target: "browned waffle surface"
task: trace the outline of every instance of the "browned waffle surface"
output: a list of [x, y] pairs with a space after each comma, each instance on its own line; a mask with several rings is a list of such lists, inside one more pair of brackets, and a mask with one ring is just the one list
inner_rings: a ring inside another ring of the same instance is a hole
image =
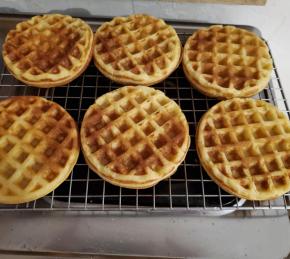
[[64, 181], [70, 173], [77, 160], [79, 152], [79, 144], [77, 127], [73, 119], [62, 107], [55, 103], [44, 99], [40, 97], [26, 96], [24, 97], [13, 97], [0, 102], [0, 203], [13, 204], [31, 201], [46, 195], [52, 191]]
[[106, 94], [98, 98], [93, 105], [90, 106], [85, 115], [81, 129], [81, 142], [84, 155], [87, 162], [91, 169], [109, 182], [119, 186], [136, 189], [150, 187], [173, 174], [186, 155], [190, 142], [188, 125], [185, 117], [178, 105], [167, 97], [160, 91], [155, 89], [143, 86], [126, 86]]
[[273, 199], [289, 191], [290, 189], [290, 123], [287, 117], [274, 106], [264, 101], [259, 100], [234, 98], [233, 99], [221, 102], [211, 108], [202, 118], [198, 126], [196, 138], [197, 151], [202, 165], [213, 180], [225, 190], [239, 197], [251, 200], [262, 200]]
[[138, 14], [125, 17], [116, 17], [111, 21], [105, 23], [98, 28], [95, 35], [94, 58], [95, 64], [102, 73], [114, 81], [124, 84], [143, 85], [151, 85], [163, 80], [176, 69], [179, 64], [181, 53], [181, 44], [175, 30], [161, 19], [142, 14]]
[[235, 97], [247, 97], [252, 96], [259, 92], [266, 87], [269, 81], [272, 69], [272, 62], [268, 48], [264, 41], [253, 33], [233, 26], [224, 26], [216, 25], [208, 28], [200, 29], [194, 33], [187, 41], [184, 48], [183, 57], [183, 68], [186, 76], [193, 86], [200, 90], [203, 94], [221, 99], [227, 99]]
[[92, 55], [93, 37], [93, 33], [89, 25], [80, 19], [74, 18], [70, 16], [57, 14], [48, 14], [50, 15], [35, 16], [28, 20], [17, 24], [15, 29], [11, 30], [8, 34], [3, 45], [2, 55], [6, 65], [11, 73], [19, 80], [29, 85], [41, 87], [51, 87], [64, 85], [71, 81], [82, 73], [90, 62]]

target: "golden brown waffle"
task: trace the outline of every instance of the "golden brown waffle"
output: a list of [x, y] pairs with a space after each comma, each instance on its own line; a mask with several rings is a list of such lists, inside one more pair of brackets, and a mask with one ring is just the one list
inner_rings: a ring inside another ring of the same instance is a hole
[[62, 107], [55, 103], [44, 99], [40, 97], [26, 96], [24, 97], [13, 97], [0, 102], [0, 203], [13, 204], [32, 201], [44, 196], [52, 191], [62, 183], [67, 178], [76, 162], [79, 154], [79, 143], [77, 127], [73, 119]]
[[135, 189], [151, 187], [163, 179], [167, 178], [175, 172], [178, 166], [184, 159], [190, 144], [189, 131], [187, 122], [185, 117], [178, 105], [167, 97], [160, 91], [155, 89], [143, 86], [126, 86], [106, 94], [98, 98], [93, 105], [91, 105], [85, 114], [81, 129], [81, 143], [84, 155], [87, 162], [91, 169], [97, 173], [102, 178], [115, 185]]
[[163, 80], [167, 77], [176, 69], [180, 62], [181, 56], [181, 43], [173, 27], [166, 24], [162, 19], [158, 19], [154, 17], [142, 14], [138, 14], [125, 17], [117, 17], [99, 27], [95, 35], [94, 58], [96, 67], [107, 77], [114, 81], [124, 84], [143, 85], [151, 85], [159, 82]]
[[272, 70], [272, 62], [268, 48], [264, 41], [251, 32], [232, 26], [226, 26], [216, 25], [196, 31], [187, 41], [184, 47], [183, 58], [183, 67], [185, 75], [192, 85], [205, 95], [222, 99], [229, 99], [235, 97], [248, 97], [256, 94], [267, 86]]
[[213, 180], [223, 189], [239, 197], [251, 200], [262, 200], [273, 199], [289, 191], [290, 189], [290, 122], [286, 116], [274, 106], [266, 102], [260, 100], [235, 98], [230, 100], [220, 102], [211, 108], [202, 118], [199, 123], [196, 136], [196, 142], [198, 154], [202, 165]]
[[3, 45], [2, 55], [6, 65], [11, 73], [19, 80], [29, 85], [46, 88], [65, 85], [80, 75], [87, 67], [92, 57], [93, 37], [93, 33], [89, 25], [80, 19], [74, 18], [70, 16], [57, 14], [48, 14], [50, 15], [37, 16], [33, 17], [29, 20], [17, 24], [15, 29], [11, 30], [8, 34]]

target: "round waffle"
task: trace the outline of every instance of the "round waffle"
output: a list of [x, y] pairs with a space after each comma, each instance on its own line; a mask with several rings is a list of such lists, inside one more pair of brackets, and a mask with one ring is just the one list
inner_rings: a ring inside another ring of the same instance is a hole
[[112, 80], [122, 84], [145, 85], [150, 85], [155, 84], [163, 80], [171, 74], [179, 65], [181, 57], [181, 44], [175, 30], [161, 19], [142, 14], [138, 14], [125, 17], [117, 17], [99, 27], [95, 34], [94, 61], [96, 66], [104, 75]]
[[163, 179], [167, 178], [175, 172], [178, 166], [184, 159], [189, 147], [190, 141], [188, 125], [185, 117], [178, 105], [167, 97], [161, 91], [151, 88], [143, 86], [126, 86], [106, 94], [98, 98], [93, 105], [91, 105], [85, 114], [81, 129], [81, 144], [85, 158], [90, 168], [107, 181], [115, 185], [135, 189], [147, 188], [153, 186]]
[[15, 29], [11, 30], [8, 34], [3, 45], [2, 55], [8, 70], [19, 80], [28, 85], [47, 88], [58, 86], [62, 86], [70, 82], [80, 75], [86, 68], [91, 60], [93, 47], [93, 33], [89, 25], [80, 19], [74, 18], [70, 16], [58, 14], [48, 14], [50, 15], [36, 16], [28, 20], [17, 24]]
[[202, 165], [213, 180], [224, 190], [237, 196], [243, 198], [250, 200], [262, 200], [273, 199], [289, 191], [290, 189], [290, 122], [286, 116], [274, 106], [264, 101], [251, 99], [234, 98], [230, 100], [220, 102], [206, 112], [200, 121], [197, 129], [196, 140], [198, 154]]
[[232, 26], [225, 26], [217, 25], [207, 28], [198, 30], [188, 39], [184, 47], [183, 58], [183, 67], [185, 75], [192, 85], [205, 95], [222, 99], [229, 99], [235, 97], [248, 97], [256, 94], [266, 87], [269, 81], [272, 69], [272, 62], [268, 48], [264, 41], [249, 31]]
[[56, 188], [67, 178], [76, 162], [79, 154], [79, 143], [77, 126], [73, 119], [62, 107], [55, 103], [44, 99], [40, 97], [26, 96], [24, 97], [13, 97], [0, 102], [0, 203], [13, 204], [28, 202], [44, 196], [52, 191]]

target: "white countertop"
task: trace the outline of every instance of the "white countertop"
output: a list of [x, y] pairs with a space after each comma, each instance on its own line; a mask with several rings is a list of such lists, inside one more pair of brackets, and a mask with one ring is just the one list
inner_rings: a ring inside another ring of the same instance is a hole
[[[0, 241], [0, 249], [15, 249], [32, 251], [36, 250], [107, 253], [120, 254], [130, 254], [202, 258], [225, 258], [236, 259], [240, 258], [271, 259], [286, 258], [290, 250], [290, 232], [289, 221], [287, 217], [265, 218], [267, 217], [243, 218], [218, 217], [166, 216], [159, 217], [149, 216], [128, 217], [99, 216], [89, 214], [81, 215], [76, 213], [65, 215], [45, 213], [24, 214], [2, 215], [0, 225], [1, 230]], [[12, 225], [11, 223], [14, 218], [18, 218]]]
[[[286, 258], [290, 250], [290, 228], [288, 216], [270, 218], [266, 217], [240, 218], [191, 217], [187, 216], [163, 217], [118, 217], [104, 216], [100, 217], [71, 215], [52, 215], [48, 213], [31, 215], [19, 214], [10, 216], [2, 214], [0, 224], [1, 233], [0, 240], [0, 249], [57, 250], [97, 252], [127, 253], [172, 256], [184, 256], [198, 258]], [[268, 42], [272, 51], [287, 97], [290, 97], [290, 53], [289, 49], [290, 41], [290, 0], [268, 0], [267, 6], [232, 6], [205, 4], [174, 3], [170, 1], [155, 1], [145, 0], [141, 1], [117, 0], [89, 0], [77, 1], [71, 0], [63, 1], [57, 0], [47, 1], [41, 0], [11, 1], [0, 1], [0, 11], [16, 11], [41, 13], [52, 10], [59, 11], [69, 9], [72, 15], [124, 15], [132, 13], [147, 13], [164, 18], [188, 20], [203, 22], [243, 24], [255, 26], [260, 29], [264, 37]], [[54, 226], [57, 221], [58, 227]], [[70, 242], [71, 238], [75, 242]]]

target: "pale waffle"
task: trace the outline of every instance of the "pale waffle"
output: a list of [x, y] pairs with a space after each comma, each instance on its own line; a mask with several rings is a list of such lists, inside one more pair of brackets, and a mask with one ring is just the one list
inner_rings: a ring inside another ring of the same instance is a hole
[[98, 28], [95, 35], [94, 56], [94, 61], [96, 66], [104, 75], [112, 80], [122, 84], [143, 85], [147, 86], [158, 83], [170, 75], [179, 65], [181, 58], [181, 44], [178, 36], [173, 27], [165, 23], [162, 19], [158, 19], [154, 17], [143, 14], [137, 14], [126, 17], [116, 17], [111, 21], [105, 23]]
[[17, 24], [15, 29], [11, 30], [8, 34], [3, 45], [2, 55], [5, 63], [9, 71], [19, 80], [29, 85], [46, 88], [58, 86], [62, 86], [70, 82], [81, 74], [87, 67], [92, 57], [93, 37], [93, 33], [89, 25], [80, 19], [65, 15], [57, 14], [50, 14], [41, 16], [35, 16], [28, 20]]
[[220, 102], [214, 106], [204, 115], [200, 121], [197, 129], [196, 140], [197, 151], [202, 165], [212, 179], [222, 188], [226, 191], [239, 197], [251, 200], [262, 200], [273, 199], [282, 195], [290, 190], [290, 122], [284, 114], [271, 104], [264, 101], [245, 98], [235, 98], [230, 100]]
[[81, 128], [81, 144], [84, 156], [90, 168], [105, 180], [115, 185], [135, 189], [147, 188], [153, 186], [163, 179], [167, 178], [173, 174], [179, 165], [184, 159], [190, 144], [189, 130], [187, 121], [179, 106], [160, 91], [149, 87], [141, 86], [125, 86], [102, 96], [97, 99], [94, 104], [90, 106], [85, 115]]
[[256, 94], [266, 87], [269, 81], [272, 69], [272, 60], [270, 56], [268, 47], [263, 40], [253, 33], [243, 29], [232, 26], [226, 26], [217, 25], [201, 29], [195, 32], [188, 39], [184, 47], [183, 58], [183, 67], [185, 75], [192, 85], [205, 95], [212, 97], [216, 97], [220, 99], [228, 99], [236, 97], [249, 97]]
[[44, 99], [40, 97], [26, 96], [24, 97], [13, 97], [0, 102], [0, 203], [13, 204], [28, 202], [44, 196], [52, 191], [62, 183], [67, 178], [76, 162], [79, 154], [79, 143], [77, 126], [73, 119], [62, 107], [55, 103]]

